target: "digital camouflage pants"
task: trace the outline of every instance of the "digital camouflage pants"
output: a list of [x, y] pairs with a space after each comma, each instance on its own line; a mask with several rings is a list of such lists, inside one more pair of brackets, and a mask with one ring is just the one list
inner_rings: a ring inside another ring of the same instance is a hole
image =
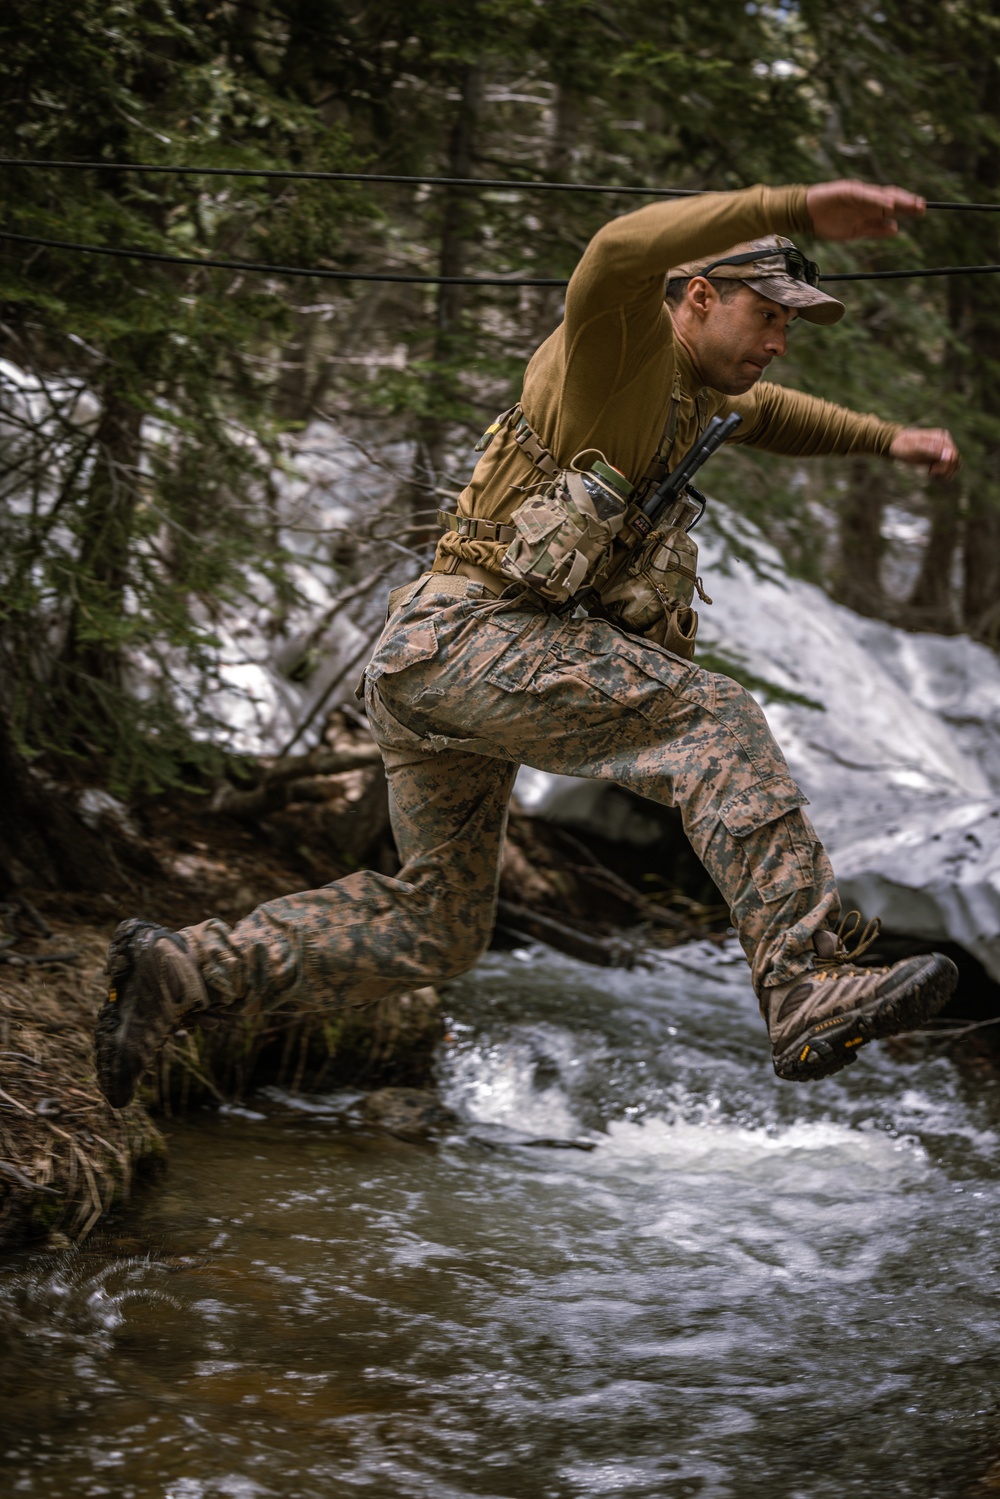
[[459, 975], [481, 954], [491, 937], [509, 795], [519, 763], [550, 772], [607, 779], [681, 811], [689, 840], [728, 903], [758, 990], [788, 980], [809, 964], [812, 932], [838, 920], [839, 901], [829, 862], [802, 808], [804, 800], [754, 698], [729, 678], [700, 668], [600, 620], [558, 618], [519, 598], [492, 599], [480, 583], [433, 575], [423, 586], [412, 584], [388, 621], [365, 674], [369, 721], [386, 763], [394, 834], [403, 866], [395, 879], [369, 871], [264, 904], [231, 928], [215, 919], [185, 931], [217, 1000], [271, 1007], [292, 996], [328, 1006], [354, 1005]]

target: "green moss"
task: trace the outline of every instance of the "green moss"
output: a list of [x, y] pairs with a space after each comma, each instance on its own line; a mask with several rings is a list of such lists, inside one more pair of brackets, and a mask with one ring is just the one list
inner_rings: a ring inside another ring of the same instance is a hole
[[322, 1027], [322, 1033], [328, 1056], [333, 1057], [336, 1053], [339, 1046], [343, 1028], [342, 1022], [339, 1018], [326, 1021]]
[[69, 1208], [75, 1206], [62, 1197], [43, 1196], [39, 1195], [32, 1204], [30, 1215], [30, 1232], [32, 1236], [42, 1236], [63, 1223], [69, 1216]]

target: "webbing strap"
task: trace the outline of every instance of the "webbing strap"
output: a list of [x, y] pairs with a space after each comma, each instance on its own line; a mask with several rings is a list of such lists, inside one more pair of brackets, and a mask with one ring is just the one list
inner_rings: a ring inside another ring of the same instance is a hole
[[521, 411], [519, 405], [515, 405], [497, 417], [486, 429], [473, 449], [477, 453], [482, 453], [489, 447], [497, 433], [505, 428], [513, 416]]
[[470, 517], [442, 510], [437, 513], [438, 523], [444, 528], [470, 540], [482, 540], [509, 545], [517, 534], [513, 526], [475, 517]]
[[[475, 450], [483, 451], [497, 433], [514, 422], [513, 433], [515, 440], [535, 466], [549, 478], [557, 478], [563, 470], [554, 457], [545, 446], [526, 418], [521, 407], [517, 405], [502, 414], [487, 429]], [[681, 394], [681, 379], [679, 370], [675, 370], [675, 376], [666, 418], [657, 446], [657, 451], [636, 487], [642, 493], [667, 473], [677, 432]]]
[[499, 597], [509, 585], [509, 579], [477, 565], [455, 557], [448, 557], [444, 559], [435, 559], [431, 572], [435, 588], [440, 587], [458, 597], [466, 596], [468, 581], [479, 583], [492, 597]]
[[648, 491], [652, 484], [660, 480], [668, 471], [678, 426], [681, 394], [680, 371], [675, 369], [675, 376], [666, 419], [654, 456], [637, 486], [637, 490], [643, 495]]
[[541, 441], [522, 412], [514, 428], [514, 438], [531, 461], [549, 478], [555, 478], [562, 472], [562, 468]]

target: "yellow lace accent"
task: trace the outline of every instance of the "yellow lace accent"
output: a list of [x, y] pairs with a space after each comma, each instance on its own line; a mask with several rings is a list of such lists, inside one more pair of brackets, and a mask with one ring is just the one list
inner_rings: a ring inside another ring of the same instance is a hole
[[[814, 969], [818, 971], [852, 963], [872, 946], [879, 937], [881, 929], [880, 919], [876, 917], [869, 921], [862, 932], [862, 917], [860, 912], [856, 910], [846, 914], [838, 926], [836, 935], [838, 943], [836, 951], [828, 957], [817, 955], [813, 961]], [[849, 952], [845, 943], [852, 938], [856, 938], [855, 945]]]

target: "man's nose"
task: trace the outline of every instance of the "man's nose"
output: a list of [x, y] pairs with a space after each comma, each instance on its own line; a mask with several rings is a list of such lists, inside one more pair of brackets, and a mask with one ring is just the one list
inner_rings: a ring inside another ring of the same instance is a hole
[[787, 341], [785, 329], [779, 328], [773, 328], [768, 330], [764, 346], [766, 351], [773, 357], [783, 357], [787, 352]]

